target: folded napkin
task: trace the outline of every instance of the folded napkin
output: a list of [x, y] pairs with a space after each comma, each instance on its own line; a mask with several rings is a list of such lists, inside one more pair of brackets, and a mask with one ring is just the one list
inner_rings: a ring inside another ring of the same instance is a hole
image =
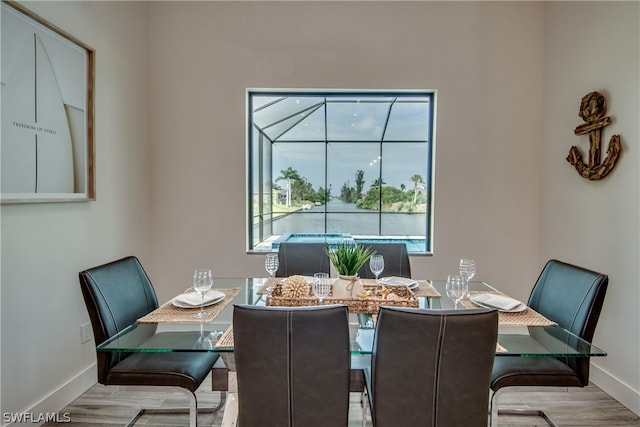
[[379, 282], [385, 285], [396, 286], [409, 286], [407, 287], [416, 286], [418, 283], [414, 280], [409, 278], [390, 276], [379, 279]]
[[[202, 300], [201, 295], [195, 292], [188, 292], [177, 296], [174, 300], [179, 303], [196, 307], [201, 305]], [[209, 290], [204, 296], [204, 304], [207, 304], [217, 299], [224, 298], [225, 294], [222, 292], [214, 290]]]
[[522, 304], [519, 300], [514, 299], [507, 296], [494, 294], [485, 293], [471, 296], [471, 300], [480, 304], [486, 306], [502, 310], [512, 310]]

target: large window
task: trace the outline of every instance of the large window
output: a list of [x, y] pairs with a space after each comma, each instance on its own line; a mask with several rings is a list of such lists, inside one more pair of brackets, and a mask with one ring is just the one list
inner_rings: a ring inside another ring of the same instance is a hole
[[249, 169], [248, 250], [272, 250], [279, 242], [294, 238], [310, 241], [350, 238], [357, 240], [404, 240], [411, 253], [431, 252], [432, 182], [434, 93], [427, 91], [302, 91], [248, 90], [248, 164]]

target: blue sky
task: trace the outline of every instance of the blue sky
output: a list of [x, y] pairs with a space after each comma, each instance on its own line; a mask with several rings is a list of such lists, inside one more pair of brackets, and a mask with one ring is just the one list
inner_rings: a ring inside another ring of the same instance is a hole
[[298, 96], [266, 95], [257, 95], [253, 97], [254, 115], [254, 124], [261, 128], [273, 142], [273, 178], [280, 176], [280, 171], [291, 167], [312, 183], [315, 189], [325, 186], [325, 164], [327, 164], [327, 184], [332, 190], [332, 195], [338, 195], [343, 184], [348, 181], [354, 187], [356, 170], [364, 170], [365, 190], [379, 177], [381, 164], [383, 180], [388, 184], [399, 188], [403, 184], [409, 189], [414, 187], [410, 177], [416, 174], [428, 179], [428, 153], [430, 137], [430, 97], [424, 93], [416, 94], [376, 95], [368, 92], [362, 96], [353, 94], [315, 95], [304, 93]]

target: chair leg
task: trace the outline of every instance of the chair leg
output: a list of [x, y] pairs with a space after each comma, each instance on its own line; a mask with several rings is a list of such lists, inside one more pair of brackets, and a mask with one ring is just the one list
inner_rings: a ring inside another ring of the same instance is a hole
[[181, 392], [185, 394], [189, 401], [189, 408], [184, 408], [140, 409], [125, 426], [132, 427], [141, 416], [145, 414], [155, 415], [162, 414], [189, 414], [189, 419], [190, 427], [197, 427], [197, 415], [202, 414], [209, 414], [218, 412], [224, 406], [226, 399], [226, 392], [221, 392], [221, 397], [219, 402], [214, 408], [202, 408], [198, 409], [197, 404], [197, 400], [195, 394], [188, 390], [180, 387], [155, 386], [119, 386], [119, 388], [124, 390], [139, 391], [143, 390], [148, 391], [153, 388], [164, 391], [170, 391]]
[[533, 416], [542, 417], [550, 427], [558, 427], [555, 423], [544, 411], [535, 409], [504, 409], [500, 410], [498, 407], [498, 403], [499, 397], [505, 389], [500, 389], [493, 393], [490, 400], [490, 427], [498, 427], [498, 416], [501, 415], [524, 416]]
[[490, 420], [489, 418], [490, 423], [490, 427], [498, 427], [498, 400], [497, 396], [500, 392], [500, 390], [496, 391], [498, 392], [493, 392], [490, 397], [490, 403], [489, 412]]
[[365, 389], [360, 395], [360, 402], [362, 410], [362, 427], [366, 427], [367, 413], [367, 406], [368, 408], [367, 399], [368, 399], [367, 395], [366, 388]]
[[238, 397], [237, 393], [233, 392], [229, 392], [228, 398], [226, 402], [223, 414], [223, 418], [221, 423], [221, 427], [233, 427], [237, 426], [237, 421], [239, 409], [238, 404]]
[[371, 425], [375, 426], [372, 396], [371, 396], [369, 387], [371, 383], [370, 375], [369, 371], [365, 369], [364, 371], [365, 381], [365, 386], [363, 391], [361, 395], [361, 404], [363, 408], [363, 427], [367, 426], [366, 425], [366, 420], [367, 408], [371, 418]]

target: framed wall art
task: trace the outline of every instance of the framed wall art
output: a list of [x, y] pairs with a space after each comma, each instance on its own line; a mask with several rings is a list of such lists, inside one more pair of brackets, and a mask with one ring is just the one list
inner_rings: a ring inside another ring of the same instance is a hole
[[10, 203], [85, 201], [95, 200], [94, 149], [94, 49], [15, 2], [2, 0], [1, 21], [1, 70], [0, 79], [2, 87], [1, 108], [0, 172], [1, 203]]

